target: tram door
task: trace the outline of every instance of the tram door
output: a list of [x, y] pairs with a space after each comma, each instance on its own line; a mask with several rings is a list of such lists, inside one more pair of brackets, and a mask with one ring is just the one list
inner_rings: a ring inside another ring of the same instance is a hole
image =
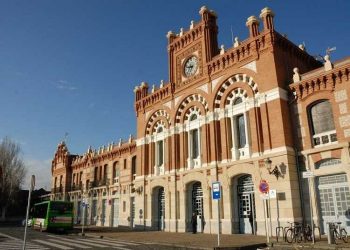
[[193, 184], [192, 193], [192, 213], [196, 212], [197, 216], [197, 232], [203, 232], [204, 227], [203, 223], [204, 221], [203, 214], [204, 216], [203, 209], [203, 193], [200, 182], [195, 182], [197, 183]]
[[165, 226], [165, 221], [164, 223], [165, 215], [165, 197], [164, 188], [160, 188], [158, 194], [158, 226], [158, 230], [164, 230]]
[[251, 175], [247, 175], [243, 176], [238, 179], [238, 183], [237, 190], [239, 202], [238, 201], [239, 207], [239, 225], [240, 233], [245, 234], [253, 234], [254, 232], [254, 227], [253, 223], [255, 223], [255, 213], [254, 192], [254, 188]]

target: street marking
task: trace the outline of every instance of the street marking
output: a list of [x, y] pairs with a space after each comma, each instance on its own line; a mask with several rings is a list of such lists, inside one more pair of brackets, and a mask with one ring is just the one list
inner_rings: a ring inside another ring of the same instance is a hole
[[131, 245], [136, 246], [140, 245], [140, 243], [129, 242], [125, 240], [114, 239], [108, 238], [104, 238], [102, 239], [98, 239], [101, 241], [113, 242], [127, 245]]
[[64, 242], [64, 241], [68, 241], [67, 239], [61, 240], [63, 239], [50, 239], [50, 241], [51, 241], [63, 244], [67, 244], [72, 246], [77, 247], [80, 249], [86, 249], [91, 248], [90, 246], [79, 244], [77, 244], [77, 241], [73, 241], [76, 243], [70, 242], [72, 241], [68, 242]]
[[37, 240], [33, 240], [33, 241], [38, 242], [42, 244], [47, 245], [61, 249], [67, 250], [72, 249], [74, 249], [69, 247], [64, 246], [49, 242], [41, 240], [35, 239]]
[[63, 240], [61, 239], [64, 239], [66, 241], [76, 243], [78, 242], [83, 244], [86, 245], [97, 247], [99, 247], [106, 248], [110, 246], [107, 245], [97, 244], [95, 239], [95, 241], [92, 242], [94, 243], [89, 242], [85, 242], [84, 239], [76, 238], [72, 239], [62, 238], [50, 235], [47, 235], [47, 236], [59, 239]]
[[[122, 247], [126, 245], [121, 244], [104, 241], [103, 241], [100, 239], [98, 239], [99, 242], [100, 240], [103, 244], [111, 246], [117, 247], [117, 248], [122, 250], [123, 249], [130, 249], [128, 248], [124, 248]], [[84, 239], [84, 241], [92, 242], [96, 242], [96, 238], [95, 240], [93, 239]]]
[[1, 233], [0, 232], [0, 236], [2, 236], [15, 240], [22, 240], [17, 238], [16, 238], [9, 235], [8, 235]]
[[[13, 249], [22, 249], [23, 245], [23, 240], [18, 238], [16, 238], [6, 234], [0, 233], [0, 237], [1, 236], [8, 238], [8, 239], [2, 242], [1, 241], [1, 245], [0, 249], [4, 249], [8, 250]], [[26, 244], [26, 249], [46, 250], [50, 248], [48, 248], [34, 243], [28, 242]]]
[[103, 244], [97, 242], [99, 241], [93, 240], [83, 239], [79, 239], [79, 241], [83, 242], [83, 244], [85, 244], [97, 247], [101, 247], [106, 248], [111, 246], [108, 246], [108, 244], [104, 244], [106, 243], [102, 242]]

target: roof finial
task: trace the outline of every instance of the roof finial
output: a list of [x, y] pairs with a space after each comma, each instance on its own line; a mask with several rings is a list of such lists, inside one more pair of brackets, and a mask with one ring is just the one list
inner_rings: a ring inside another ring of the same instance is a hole
[[220, 50], [220, 55], [222, 55], [226, 52], [225, 51], [224, 45], [221, 45]]
[[240, 44], [239, 38], [237, 37], [235, 37], [234, 40], [235, 40], [233, 45], [235, 48], [239, 46]]
[[294, 74], [293, 75], [293, 83], [299, 82], [301, 79], [301, 77], [299, 73], [299, 69], [297, 67], [293, 69]]
[[331, 70], [333, 69], [333, 65], [330, 60], [330, 55], [328, 54], [324, 56], [325, 64], [324, 62], [324, 67], [325, 71]]
[[180, 28], [180, 32], [179, 35], [182, 36], [183, 36], [184, 30], [183, 28]]
[[192, 30], [194, 27], [194, 22], [195, 21], [191, 20], [190, 29]]

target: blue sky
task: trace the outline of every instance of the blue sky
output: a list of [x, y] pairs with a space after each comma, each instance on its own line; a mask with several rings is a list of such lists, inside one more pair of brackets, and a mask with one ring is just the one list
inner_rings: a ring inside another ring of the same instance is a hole
[[136, 131], [133, 88], [142, 81], [159, 85], [161, 79], [168, 80], [167, 52], [167, 40], [165, 36], [168, 30], [178, 33], [181, 27], [188, 28], [191, 20], [199, 21], [198, 11], [203, 4], [218, 12], [219, 43], [231, 48], [231, 26], [234, 35], [243, 40], [249, 35], [244, 23], [250, 15], [259, 15], [261, 9], [268, 6], [276, 13], [275, 24], [276, 30], [287, 35], [290, 40], [297, 44], [304, 42], [311, 55], [324, 54], [327, 47], [337, 47], [331, 58], [335, 60], [350, 55], [349, 15], [350, 1], [311, 1], [217, 0], [213, 1], [181, 0], [172, 1], [116, 0], [55, 0], [22, 0], [0, 0], [0, 138], [7, 136], [21, 144], [23, 157], [28, 167], [28, 173], [37, 175], [37, 187], [50, 188], [50, 175], [51, 161], [58, 143], [63, 140], [65, 133], [68, 133], [67, 141], [70, 152], [74, 154], [83, 154], [90, 144], [94, 149], [113, 141], [118, 141], [120, 137], [125, 139]]

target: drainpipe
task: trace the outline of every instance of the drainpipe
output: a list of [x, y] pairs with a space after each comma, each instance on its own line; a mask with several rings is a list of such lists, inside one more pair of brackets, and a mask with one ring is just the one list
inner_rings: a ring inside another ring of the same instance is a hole
[[305, 221], [305, 217], [304, 204], [303, 185], [302, 183], [303, 179], [301, 177], [301, 172], [300, 165], [298, 159], [298, 152], [296, 148], [294, 147], [295, 156], [296, 162], [297, 172], [299, 188], [299, 192], [301, 205], [302, 219], [303, 225]]

